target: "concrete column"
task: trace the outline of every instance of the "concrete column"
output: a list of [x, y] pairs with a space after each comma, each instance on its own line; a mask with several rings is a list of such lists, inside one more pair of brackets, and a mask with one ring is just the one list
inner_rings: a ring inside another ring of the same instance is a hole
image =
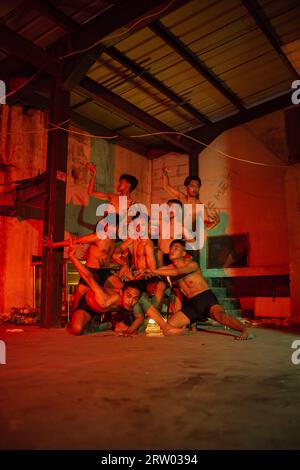
[[287, 211], [288, 229], [289, 251], [290, 285], [291, 305], [291, 322], [300, 325], [300, 163], [289, 166], [286, 175], [286, 195]]

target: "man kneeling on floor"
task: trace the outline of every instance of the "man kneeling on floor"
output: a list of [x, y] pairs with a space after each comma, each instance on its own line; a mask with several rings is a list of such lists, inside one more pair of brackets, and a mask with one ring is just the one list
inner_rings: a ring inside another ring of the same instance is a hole
[[225, 310], [218, 302], [216, 297], [209, 287], [201, 272], [200, 268], [196, 262], [186, 257], [185, 245], [185, 241], [178, 239], [171, 242], [169, 250], [169, 255], [172, 265], [161, 267], [151, 271], [151, 274], [157, 276], [169, 276], [176, 279], [180, 290], [183, 295], [182, 307], [170, 317], [163, 331], [165, 335], [180, 334], [186, 326], [198, 321], [206, 321], [209, 317], [221, 324], [228, 326], [230, 328], [241, 332], [241, 335], [236, 338], [242, 340], [249, 339], [250, 334], [246, 327], [237, 319], [226, 314]]

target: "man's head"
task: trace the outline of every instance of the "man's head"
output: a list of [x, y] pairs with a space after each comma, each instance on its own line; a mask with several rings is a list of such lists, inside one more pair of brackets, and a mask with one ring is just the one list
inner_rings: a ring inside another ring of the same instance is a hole
[[167, 202], [167, 204], [171, 210], [172, 207], [173, 209], [172, 211], [170, 210], [170, 218], [174, 218], [174, 210], [175, 212], [178, 206], [183, 210], [183, 205], [181, 201], [178, 199], [169, 199]]
[[122, 295], [121, 299], [124, 309], [128, 311], [132, 311], [134, 306], [138, 302], [140, 297], [142, 293], [142, 289], [138, 281], [129, 281], [124, 283], [122, 291]]
[[119, 183], [117, 188], [117, 192], [127, 193], [131, 193], [137, 187], [138, 183], [138, 181], [136, 177], [132, 175], [126, 174], [122, 174], [119, 179]]
[[185, 178], [184, 185], [186, 187], [188, 196], [193, 197], [198, 197], [200, 188], [201, 186], [201, 181], [199, 177], [197, 176], [189, 176]]
[[181, 239], [174, 239], [171, 243], [169, 247], [169, 258], [172, 262], [173, 261], [183, 258], [186, 254], [185, 245], [185, 241]]

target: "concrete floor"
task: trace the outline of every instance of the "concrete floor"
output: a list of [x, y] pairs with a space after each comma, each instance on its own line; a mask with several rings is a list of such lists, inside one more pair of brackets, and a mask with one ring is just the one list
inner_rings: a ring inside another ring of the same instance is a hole
[[7, 365], [0, 365], [0, 395], [1, 399], [0, 422], [0, 449], [257, 449], [300, 449], [300, 367], [291, 363], [291, 344], [299, 335], [255, 328], [257, 340], [245, 342], [234, 341], [232, 337], [202, 332], [183, 337], [142, 336], [135, 338], [121, 338], [101, 333], [74, 338], [62, 330], [45, 330], [34, 327], [23, 327], [24, 333], [6, 333], [6, 328], [0, 326], [0, 337], [7, 344]]

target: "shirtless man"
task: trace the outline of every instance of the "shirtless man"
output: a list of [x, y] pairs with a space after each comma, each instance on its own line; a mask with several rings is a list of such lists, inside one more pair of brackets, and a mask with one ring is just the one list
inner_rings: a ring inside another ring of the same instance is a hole
[[[111, 257], [115, 247], [115, 243], [114, 239], [106, 238], [108, 239], [100, 239], [97, 233], [93, 233], [88, 235], [73, 238], [73, 244], [77, 245], [80, 244], [89, 244], [85, 266], [94, 277], [94, 278], [99, 285], [103, 285], [110, 288], [114, 288], [118, 289], [122, 287], [122, 283], [119, 277], [113, 274], [108, 268], [111, 261]], [[74, 297], [74, 308], [76, 308], [79, 300], [89, 289], [88, 285], [83, 277], [80, 278]], [[43, 241], [43, 245], [51, 249], [69, 246], [70, 240], [65, 240], [58, 242], [54, 242], [46, 238]], [[111, 229], [113, 227], [111, 224], [107, 224], [106, 231]]]
[[138, 181], [136, 177], [128, 174], [122, 174], [119, 179], [119, 183], [117, 187], [117, 194], [111, 193], [98, 192], [94, 191], [94, 187], [96, 176], [96, 169], [94, 165], [88, 162], [87, 166], [91, 173], [92, 177], [89, 184], [88, 191], [89, 195], [99, 199], [107, 201], [114, 206], [117, 214], [119, 214], [119, 196], [126, 196], [127, 200], [128, 208], [134, 203], [130, 196], [131, 192], [135, 190], [138, 184]]
[[[177, 239], [181, 237], [186, 241], [194, 242], [194, 240], [191, 234], [188, 233], [186, 229], [182, 225], [182, 221], [180, 221], [181, 227], [177, 234], [176, 229], [176, 222], [174, 213], [171, 209], [170, 213], [170, 238], [166, 239], [163, 238], [163, 232], [162, 227], [164, 220], [162, 219], [160, 223], [158, 245], [158, 249], [162, 252], [163, 256], [163, 261], [164, 265], [172, 264], [169, 258], [169, 248], [172, 240]], [[183, 205], [181, 201], [177, 199], [171, 199], [167, 201], [167, 205], [171, 208], [170, 209], [177, 205], [182, 209]], [[168, 223], [169, 221], [165, 221]]]
[[[192, 204], [192, 217], [193, 229], [195, 224], [196, 218], [196, 204], [202, 204], [199, 198], [199, 193], [201, 185], [201, 179], [197, 176], [189, 176], [185, 178], [184, 185], [186, 188], [186, 194], [176, 189], [170, 185], [169, 180], [168, 168], [163, 168], [163, 188], [171, 195], [182, 202], [182, 204]], [[208, 212], [207, 208], [204, 206], [204, 222], [208, 230], [210, 230], [216, 226], [220, 221], [217, 211], [212, 211]]]
[[[148, 215], [142, 214], [139, 216], [135, 216], [131, 219], [134, 221], [137, 217], [141, 217], [139, 223], [136, 227], [136, 231], [138, 235], [137, 239], [129, 238], [116, 247], [112, 259], [117, 263], [123, 266], [120, 272], [121, 277], [123, 275], [128, 279], [142, 280], [139, 282], [145, 292], [155, 293], [152, 302], [158, 309], [161, 304], [166, 287], [166, 283], [160, 279], [152, 279], [148, 280], [144, 279], [144, 273], [148, 270], [156, 269], [160, 263], [155, 254], [155, 247], [153, 242], [149, 237], [149, 220]], [[132, 266], [129, 267], [124, 256], [129, 250], [132, 255]]]
[[77, 308], [72, 317], [68, 330], [72, 334], [81, 335], [85, 327], [96, 314], [103, 313], [119, 312], [125, 316], [130, 313], [134, 316], [134, 320], [126, 329], [122, 328], [122, 333], [126, 335], [134, 334], [142, 325], [144, 321], [144, 313], [146, 314], [160, 325], [162, 329], [166, 326], [166, 323], [147, 297], [142, 295], [141, 287], [138, 281], [129, 281], [121, 285], [121, 288], [112, 288], [98, 285], [90, 271], [75, 257], [75, 245], [70, 241], [69, 257], [81, 276], [86, 282], [88, 286], [88, 291], [80, 300]]
[[87, 292], [80, 299], [77, 308], [72, 317], [68, 330], [71, 334], [80, 335], [86, 326], [96, 314], [105, 313], [116, 312], [120, 311], [125, 314], [131, 312], [133, 313], [135, 318], [131, 325], [127, 328], [126, 333], [130, 334], [137, 330], [144, 322], [144, 316], [141, 309], [136, 312], [132, 312], [135, 306], [139, 300], [141, 293], [138, 285], [133, 281], [123, 285], [122, 283], [118, 288], [114, 287], [108, 287], [100, 286], [96, 281], [92, 273], [75, 257], [75, 244], [69, 240], [70, 249], [69, 250], [69, 258], [72, 262], [88, 286]]
[[[248, 339], [250, 333], [244, 325], [237, 319], [226, 314], [224, 308], [219, 304], [217, 299], [205, 280], [198, 265], [195, 261], [186, 258], [185, 242], [179, 239], [171, 241], [169, 255], [172, 265], [150, 270], [153, 275], [177, 277], [178, 284], [183, 296], [183, 303], [181, 309], [175, 312], [170, 318], [164, 331], [164, 334], [178, 334], [177, 328], [184, 328], [190, 324], [199, 321], [206, 321], [209, 316], [219, 323], [241, 332], [241, 335], [237, 339], [243, 340]], [[176, 330], [172, 331], [173, 327]]]

